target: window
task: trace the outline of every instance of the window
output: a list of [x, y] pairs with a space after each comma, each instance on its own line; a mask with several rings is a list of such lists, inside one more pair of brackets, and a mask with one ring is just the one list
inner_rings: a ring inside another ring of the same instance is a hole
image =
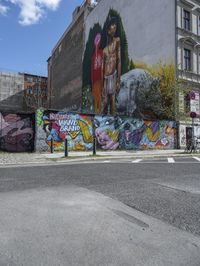
[[186, 10], [183, 10], [183, 16], [184, 14], [183, 19], [183, 26], [185, 30], [190, 30], [191, 29], [191, 25], [190, 12]]
[[190, 71], [191, 69], [191, 51], [188, 49], [184, 49], [184, 70]]
[[190, 112], [190, 97], [189, 93], [185, 95], [185, 100], [184, 98], [185, 102], [185, 112], [188, 113]]
[[198, 34], [200, 37], [200, 15], [197, 19], [198, 23]]

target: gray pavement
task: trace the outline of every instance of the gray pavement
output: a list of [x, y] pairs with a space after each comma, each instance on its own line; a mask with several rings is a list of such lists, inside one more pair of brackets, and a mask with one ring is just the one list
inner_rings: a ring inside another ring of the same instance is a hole
[[0, 208], [1, 212], [0, 227], [0, 266], [34, 266], [39, 265], [44, 266], [99, 266], [122, 266], [200, 266], [200, 239], [192, 235], [146, 215], [115, 200], [93, 191], [75, 186], [70, 186], [66, 187], [59, 187], [34, 189], [15, 192], [0, 193]]
[[73, 161], [78, 161], [92, 158], [97, 160], [101, 158], [101, 157], [106, 158], [143, 158], [153, 157], [180, 156], [189, 156], [185, 154], [183, 150], [148, 150], [140, 151], [134, 150], [136, 151], [97, 151], [97, 156], [92, 157], [92, 151], [84, 152], [69, 152], [69, 158], [64, 158], [64, 152], [56, 152], [52, 154], [50, 153], [12, 153], [0, 152], [0, 165], [13, 164], [39, 164], [37, 163], [46, 164], [50, 164], [55, 163], [58, 161], [62, 161], [64, 162], [68, 160]]

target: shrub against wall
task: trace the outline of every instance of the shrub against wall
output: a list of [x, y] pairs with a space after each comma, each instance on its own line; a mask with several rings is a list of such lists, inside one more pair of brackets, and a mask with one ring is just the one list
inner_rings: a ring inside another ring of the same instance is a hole
[[[162, 119], [171, 119], [175, 120], [176, 114], [176, 93], [179, 89], [179, 85], [176, 80], [175, 69], [174, 65], [171, 63], [166, 64], [161, 62], [155, 65], [151, 66], [146, 64], [142, 62], [136, 62], [135, 65], [136, 68], [141, 68], [146, 70], [154, 77], [159, 79], [159, 84], [160, 94], [161, 98], [159, 103], [160, 105], [159, 110], [160, 108], [160, 113], [159, 118]], [[154, 100], [153, 97], [154, 97], [152, 94], [152, 101]]]

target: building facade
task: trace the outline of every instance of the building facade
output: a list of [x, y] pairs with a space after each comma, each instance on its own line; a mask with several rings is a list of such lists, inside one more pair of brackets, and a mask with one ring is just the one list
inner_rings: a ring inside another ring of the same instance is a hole
[[[120, 115], [150, 119], [159, 119], [162, 107], [162, 100], [166, 97], [165, 92], [156, 88], [156, 79], [150, 78], [142, 69], [132, 70], [133, 61], [138, 67], [146, 64], [150, 66], [160, 65], [174, 68], [174, 76], [177, 83], [173, 93], [173, 108], [174, 118], [178, 125], [178, 135], [177, 146], [184, 147], [191, 136], [193, 127], [195, 136], [200, 138], [199, 102], [200, 84], [200, 0], [155, 0], [151, 1], [141, 0], [99, 0], [94, 7], [88, 0], [74, 11], [72, 22], [55, 47], [48, 62], [49, 75], [48, 77], [50, 105], [51, 109], [64, 110], [85, 111], [95, 114], [115, 114], [116, 109]], [[98, 65], [106, 64], [106, 59], [112, 66], [114, 72], [105, 74], [98, 69]], [[110, 23], [115, 16], [115, 37], [112, 43]], [[102, 92], [105, 88], [105, 83], [108, 91], [113, 86], [111, 90], [113, 97]], [[190, 116], [192, 111], [197, 116], [192, 120]], [[115, 94], [120, 79], [121, 83], [119, 91]], [[120, 56], [113, 53], [120, 50]], [[97, 44], [101, 37], [101, 45]], [[108, 55], [112, 51], [110, 59]]]
[[26, 111], [32, 111], [37, 110], [37, 109], [42, 107], [44, 108], [48, 108], [48, 100], [47, 81], [47, 77], [40, 76], [29, 74], [24, 73], [23, 75], [24, 79], [24, 86], [23, 105], [23, 109]]
[[24, 73], [12, 73], [2, 71], [0, 74], [0, 111], [5, 112], [10, 111], [18, 113], [21, 112], [32, 112], [39, 108], [43, 107], [44, 108], [48, 108], [48, 100], [47, 81], [47, 77], [45, 77]]
[[[175, 118], [178, 123], [178, 146], [185, 147], [186, 143], [192, 136], [192, 131], [194, 127], [194, 135], [200, 139], [200, 114], [199, 110], [200, 98], [199, 96], [200, 92], [200, 1], [196, 0], [155, 0], [147, 2], [144, 0], [126, 0], [126, 2], [118, 0], [100, 0], [94, 10], [88, 14], [85, 23], [85, 40], [89, 40], [89, 35], [92, 28], [95, 24], [99, 24], [103, 29], [109, 10], [114, 9], [121, 17], [127, 37], [128, 49], [129, 58], [136, 62], [141, 62], [150, 65], [154, 65], [160, 62], [164, 64], [170, 64], [174, 65], [176, 78], [178, 85], [174, 94], [174, 108]], [[195, 113], [196, 117], [192, 120], [190, 116], [191, 112]], [[195, 95], [191, 99], [191, 92]]]
[[[177, 77], [180, 82], [180, 88], [178, 97], [179, 111], [179, 119], [180, 123], [179, 130], [180, 146], [185, 146], [187, 141], [191, 138], [192, 134], [192, 120], [190, 117], [191, 112], [195, 112], [197, 116], [194, 120], [194, 135], [200, 139], [200, 113], [199, 109], [200, 101], [199, 103], [200, 87], [200, 1], [194, 0], [177, 0], [177, 19], [176, 23], [177, 37], [176, 43], [177, 51], [177, 62], [176, 66], [177, 70]], [[195, 95], [191, 98], [191, 92]]]
[[61, 109], [76, 111], [81, 111], [81, 99], [82, 77], [82, 58], [84, 47], [84, 25], [85, 19], [87, 15], [91, 8], [91, 1], [88, 0], [83, 3], [83, 5], [79, 6], [74, 10], [71, 23], [62, 36], [54, 48], [52, 52], [51, 56], [48, 60], [48, 78], [50, 105], [51, 109], [63, 110]]

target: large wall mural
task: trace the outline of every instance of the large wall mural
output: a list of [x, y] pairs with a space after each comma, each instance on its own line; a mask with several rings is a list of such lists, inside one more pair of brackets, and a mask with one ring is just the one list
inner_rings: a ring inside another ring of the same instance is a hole
[[95, 135], [97, 139], [98, 147], [105, 150], [110, 150], [121, 149], [125, 150], [136, 149], [159, 149], [174, 148], [175, 144], [176, 134], [176, 126], [175, 122], [169, 121], [149, 121], [132, 118], [121, 118], [118, 116], [114, 117], [108, 116], [95, 116], [94, 122], [95, 130]]
[[93, 137], [92, 132], [92, 124], [91, 117], [85, 115], [73, 114], [62, 112], [58, 112], [38, 110], [37, 115], [38, 136], [37, 140], [38, 142], [36, 146], [38, 147], [41, 146], [43, 150], [48, 150], [51, 144], [51, 140], [53, 140], [54, 151], [55, 150], [59, 151], [64, 149], [64, 141], [66, 137], [68, 141], [68, 146], [69, 150], [77, 150], [81, 151], [88, 150], [92, 148]]
[[[82, 93], [82, 111], [86, 113], [105, 115], [112, 115], [129, 116], [144, 119], [156, 119], [171, 118], [171, 113], [167, 112], [165, 107], [172, 105], [171, 98], [173, 97], [171, 91], [166, 95], [168, 91], [165, 82], [165, 76], [166, 72], [161, 69], [157, 69], [158, 74], [148, 68], [144, 68], [141, 64], [136, 67], [133, 61], [128, 54], [128, 44], [126, 34], [120, 14], [111, 8], [103, 26], [97, 23], [90, 30], [84, 53], [82, 77], [83, 84]], [[171, 99], [167, 99], [168, 95]]]
[[21, 114], [5, 113], [1, 113], [0, 111], [0, 150], [11, 152], [32, 152], [34, 149], [34, 139], [35, 131], [34, 126], [35, 128], [34, 121], [34, 115], [28, 114]]
[[103, 115], [98, 115], [94, 116], [88, 115], [71, 114], [69, 113], [38, 110], [37, 115], [37, 135], [36, 150], [50, 150], [51, 140], [53, 140], [54, 149], [58, 151], [64, 151], [64, 141], [67, 136], [69, 150], [74, 151], [92, 150], [93, 134], [95, 135], [97, 142], [97, 148], [103, 150], [113, 150], [120, 149], [124, 150], [145, 149], [172, 149], [175, 147], [176, 133], [176, 123], [172, 121], [159, 120], [152, 121], [134, 118], [117, 116]]

